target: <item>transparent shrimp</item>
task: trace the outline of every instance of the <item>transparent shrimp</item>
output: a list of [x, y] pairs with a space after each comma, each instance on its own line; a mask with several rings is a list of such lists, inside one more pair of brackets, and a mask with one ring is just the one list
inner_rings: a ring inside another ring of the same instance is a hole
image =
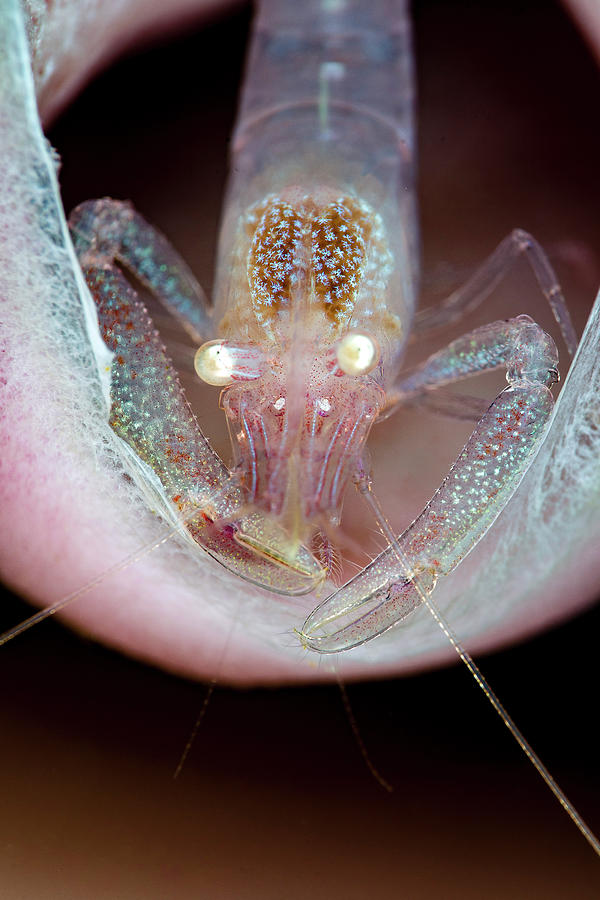
[[[587, 383], [587, 379], [584, 379], [585, 383]], [[589, 373], [588, 374], [589, 376]]]

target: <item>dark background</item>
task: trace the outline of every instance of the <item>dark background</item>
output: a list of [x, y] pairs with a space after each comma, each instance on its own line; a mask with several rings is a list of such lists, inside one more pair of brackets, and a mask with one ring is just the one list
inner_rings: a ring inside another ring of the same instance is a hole
[[[600, 890], [599, 863], [510, 738], [464, 670], [455, 668], [394, 681], [348, 686], [350, 701], [373, 763], [396, 788], [391, 795], [378, 786], [362, 761], [336, 686], [238, 692], [217, 687], [183, 773], [176, 783], [171, 779], [205, 689], [145, 667], [73, 635], [51, 621], [4, 647], [0, 657], [3, 689], [0, 755], [3, 777], [0, 871], [3, 896], [14, 898], [320, 898], [399, 897], [416, 898], [597, 898]], [[499, 238], [517, 223], [553, 240], [568, 235], [588, 244], [597, 238], [597, 148], [588, 125], [597, 111], [598, 77], [577, 33], [555, 5], [498, 2], [494, 4], [419, 3], [415, 13], [420, 86], [421, 204], [426, 272], [445, 258], [469, 266], [491, 246], [485, 229]], [[221, 191], [226, 171], [226, 144], [234, 113], [249, 15], [243, 10], [218, 24], [122, 62], [94, 83], [53, 128], [50, 137], [63, 157], [62, 184], [66, 209], [92, 196], [128, 197], [169, 234], [205, 284], [210, 287]], [[596, 609], [524, 645], [485, 658], [481, 665], [497, 693], [591, 827], [600, 832], [596, 681], [600, 612]], [[468, 166], [473, 127], [491, 138], [475, 150], [490, 161], [465, 186], [447, 175]], [[28, 608], [15, 598], [2, 603], [2, 630], [27, 616]], [[512, 108], [512, 127], [521, 132], [513, 144], [495, 136], [494, 121]], [[527, 189], [514, 185], [506, 147], [519, 147], [519, 165], [527, 171]]]

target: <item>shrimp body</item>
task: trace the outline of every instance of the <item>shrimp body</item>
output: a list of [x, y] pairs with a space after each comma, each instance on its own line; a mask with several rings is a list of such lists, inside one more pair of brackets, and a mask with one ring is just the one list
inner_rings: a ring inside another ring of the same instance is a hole
[[[300, 11], [295, 3], [266, 3], [260, 5], [233, 147], [232, 175], [222, 232], [215, 302], [216, 332], [242, 366], [222, 398], [232, 440], [237, 471], [250, 503], [281, 520], [293, 543], [339, 524], [345, 489], [358, 467], [371, 426], [385, 406], [385, 394], [396, 374], [410, 326], [414, 304], [414, 221], [410, 196], [411, 77], [408, 27], [405, 4], [376, 3], [349, 3], [332, 10], [317, 1]], [[243, 367], [243, 352], [254, 353], [254, 368]]]

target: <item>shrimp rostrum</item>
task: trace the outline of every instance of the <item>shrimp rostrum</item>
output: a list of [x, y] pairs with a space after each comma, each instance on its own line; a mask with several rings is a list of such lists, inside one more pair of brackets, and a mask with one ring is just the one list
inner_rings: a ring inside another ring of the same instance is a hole
[[[389, 527], [372, 492], [365, 448], [372, 426], [404, 403], [436, 403], [435, 392], [474, 374], [504, 368], [508, 385], [480, 416], [465, 446], [435, 495], [409, 528], [352, 580], [326, 599], [308, 618], [301, 632], [304, 645], [325, 653], [360, 645], [410, 615], [483, 536], [513, 494], [541, 444], [553, 406], [551, 388], [558, 380], [558, 354], [553, 340], [527, 315], [491, 323], [463, 335], [404, 376], [400, 373], [408, 340], [453, 321], [485, 300], [518, 256], [524, 254], [551, 306], [571, 355], [577, 340], [554, 273], [535, 239], [521, 230], [510, 234], [477, 272], [440, 307], [415, 314], [417, 240], [413, 194], [412, 80], [409, 26], [404, 2], [351, 3], [331, 9], [268, 0], [260, 5], [233, 149], [232, 171], [222, 232], [214, 306], [210, 307], [189, 269], [167, 241], [128, 204], [107, 199], [83, 203], [69, 217], [73, 242], [96, 308], [103, 340], [110, 352], [110, 426], [124, 443], [132, 472], [164, 516], [229, 570], [270, 591], [291, 595], [308, 593], [324, 581], [331, 570], [344, 497], [350, 483], [356, 483], [386, 534]], [[227, 468], [201, 432], [146, 310], [123, 270], [130, 272], [172, 312], [199, 345], [194, 364], [200, 379], [219, 388], [233, 448], [233, 466]]]

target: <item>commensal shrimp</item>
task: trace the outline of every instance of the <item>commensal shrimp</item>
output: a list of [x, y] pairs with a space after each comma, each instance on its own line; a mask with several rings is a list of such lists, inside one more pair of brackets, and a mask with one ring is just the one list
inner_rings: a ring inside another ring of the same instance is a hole
[[[209, 312], [193, 279], [172, 248], [128, 205], [106, 200], [84, 203], [71, 216], [72, 237], [97, 309], [106, 353], [89, 323], [99, 359], [97, 378], [106, 388], [110, 369], [110, 423], [130, 472], [165, 519], [235, 574], [276, 593], [301, 594], [317, 586], [328, 572], [346, 487], [353, 481], [372, 498], [364, 447], [372, 425], [402, 402], [436, 405], [436, 389], [478, 371], [505, 366], [509, 385], [475, 427], [468, 444], [432, 502], [399, 539], [390, 534], [374, 500], [370, 501], [390, 541], [390, 549], [312, 612], [303, 629], [303, 641], [321, 652], [337, 651], [363, 643], [413, 614], [434, 588], [474, 546], [510, 498], [541, 445], [553, 407], [549, 388], [557, 379], [557, 353], [552, 340], [526, 315], [471, 331], [403, 378], [397, 375], [414, 318], [416, 241], [412, 192], [412, 145], [409, 41], [404, 3], [357, 5], [364, 22], [351, 21], [349, 4], [311, 10], [311, 32], [306, 33], [307, 5], [262, 4], [246, 90], [234, 145], [234, 171], [224, 223], [214, 315]], [[224, 387], [222, 402], [231, 432], [236, 465], [229, 472], [193, 422], [149, 318], [113, 259], [152, 289], [198, 339], [197, 369], [205, 381]], [[439, 311], [421, 313], [415, 320], [417, 331], [436, 326], [485, 298], [517, 253], [525, 251], [552, 306], [570, 352], [577, 342], [554, 276], [533, 237], [517, 231], [499, 246], [486, 265]], [[287, 64], [300, 53], [310, 80]]]

